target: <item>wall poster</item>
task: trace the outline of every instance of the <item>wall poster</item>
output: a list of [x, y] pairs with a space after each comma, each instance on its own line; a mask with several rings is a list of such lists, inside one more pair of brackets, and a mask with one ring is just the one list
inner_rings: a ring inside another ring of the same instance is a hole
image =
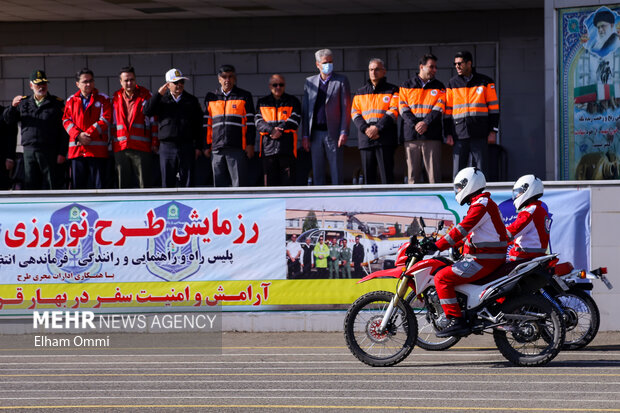
[[620, 145], [618, 141], [620, 126], [620, 5], [558, 9], [559, 52], [559, 143], [558, 147], [559, 169], [558, 178], [566, 180], [607, 180], [620, 178]]

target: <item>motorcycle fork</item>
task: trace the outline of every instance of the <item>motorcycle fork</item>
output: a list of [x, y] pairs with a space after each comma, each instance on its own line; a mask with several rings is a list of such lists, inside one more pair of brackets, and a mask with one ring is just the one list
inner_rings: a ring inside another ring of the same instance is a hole
[[382, 320], [379, 330], [380, 334], [384, 332], [392, 316], [395, 307], [398, 305], [399, 301], [405, 298], [411, 276], [407, 276], [405, 273], [407, 268], [403, 268], [403, 273], [400, 278], [397, 285], [397, 290], [390, 302]]

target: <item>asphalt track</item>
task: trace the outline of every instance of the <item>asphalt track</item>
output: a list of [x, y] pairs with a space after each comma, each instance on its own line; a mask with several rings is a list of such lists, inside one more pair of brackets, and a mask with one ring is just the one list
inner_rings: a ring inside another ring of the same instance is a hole
[[467, 338], [452, 349], [441, 352], [429, 352], [418, 348], [400, 365], [388, 368], [370, 368], [350, 355], [341, 333], [224, 333], [222, 353], [217, 355], [163, 355], [139, 354], [122, 356], [107, 354], [44, 355], [29, 352], [19, 356], [0, 353], [0, 410], [17, 411], [188, 412], [336, 412], [340, 411], [483, 412], [620, 412], [620, 333], [602, 333], [584, 350], [563, 352], [547, 366], [535, 368], [514, 367], [507, 363], [495, 348], [489, 336]]

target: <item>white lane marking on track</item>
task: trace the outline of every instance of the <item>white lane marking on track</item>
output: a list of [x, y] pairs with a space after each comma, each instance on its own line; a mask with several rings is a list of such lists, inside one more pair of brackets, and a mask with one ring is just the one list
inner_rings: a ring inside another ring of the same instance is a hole
[[[321, 396], [241, 396], [234, 395], [216, 396], [176, 396], [172, 395], [168, 396], [141, 396], [132, 395], [115, 397], [115, 399], [209, 399], [230, 399], [231, 397], [235, 399], [295, 399], [318, 400], [325, 399], [358, 400], [377, 400], [376, 396], [369, 397], [359, 396], [345, 396], [339, 395], [331, 396], [327, 395]], [[542, 402], [565, 403], [570, 401], [571, 405], [577, 403], [612, 403], [617, 404], [618, 400], [585, 399], [577, 400], [555, 399], [537, 399], [532, 401], [538, 404]], [[385, 400], [421, 400], [426, 401], [435, 400], [445, 402], [445, 397], [439, 398], [427, 397], [414, 397], [388, 396]], [[61, 400], [87, 400], [110, 399], [110, 395], [104, 395], [100, 396], [63, 396]], [[524, 402], [523, 398], [510, 399], [508, 398], [490, 398], [484, 397], [485, 402]], [[40, 400], [40, 398], [32, 397], [0, 397], [1, 401], [18, 400]], [[458, 402], [467, 401], [472, 401], [479, 402], [482, 400], [479, 398], [459, 398]], [[46, 399], [47, 402], [55, 399]], [[510, 405], [515, 406], [511, 403]]]
[[[233, 392], [237, 393], [242, 392], [285, 392], [289, 393], [300, 392], [377, 392], [385, 393], [387, 389], [349, 388], [342, 389], [326, 388], [296, 389], [286, 388], [251, 388], [253, 389], [239, 388], [205, 389], [201, 388], [191, 389], [178, 388], [174, 389], [116, 389], [115, 392], [198, 392], [206, 393], [213, 392]], [[493, 393], [523, 393], [523, 390], [518, 390], [466, 389], [462, 390], [454, 389], [433, 389], [434, 393], [482, 393], [486, 394]], [[0, 393], [33, 392], [39, 393], [50, 392], [70, 392], [74, 393], [75, 389], [39, 389], [35, 390], [23, 389], [1, 389]], [[390, 389], [389, 392], [398, 393], [427, 393], [429, 389]], [[557, 394], [557, 390], [527, 390], [527, 394]], [[620, 391], [591, 391], [587, 394], [590, 396], [598, 394], [620, 394]], [[109, 392], [111, 389], [88, 389], [89, 392]], [[566, 397], [565, 401], [571, 400]], [[582, 395], [575, 395], [576, 398]]]
[[[120, 384], [118, 385], [145, 383], [153, 384], [162, 383], [198, 383], [202, 384], [207, 383], [311, 383], [315, 384], [320, 383], [342, 383], [341, 379], [318, 379], [302, 380], [297, 379], [283, 380], [241, 379], [228, 380], [224, 379], [186, 380], [178, 380], [174, 379], [168, 380], [100, 380], [89, 382], [94, 385], [103, 384]], [[598, 381], [576, 381], [571, 378], [567, 378], [568, 381], [535, 381], [525, 380], [521, 381], [499, 382], [495, 378], [488, 380], [467, 380], [466, 384], [478, 384], [513, 385], [517, 384], [546, 385], [561, 385], [563, 386], [567, 384], [585, 386], [611, 385], [620, 384], [620, 382]], [[0, 382], [4, 385], [31, 384], [85, 384], [84, 380], [12, 380], [8, 382]], [[458, 380], [436, 380], [424, 378], [424, 383], [453, 383]], [[362, 380], [348, 379], [346, 383], [357, 383], [368, 384], [369, 380]], [[402, 380], [381, 379], [381, 383], [402, 383]]]
[[[323, 366], [315, 367], [290, 367], [284, 366], [278, 367], [262, 366], [260, 365], [256, 367], [242, 366], [244, 367], [232, 367], [228, 366], [222, 367], [166, 367], [164, 370], [168, 371], [172, 370], [176, 371], [223, 370], [230, 371], [247, 370], [278, 370], [282, 371], [293, 370], [297, 372], [310, 371], [350, 371], [370, 372], [373, 368], [364, 366], [354, 367], [327, 367]], [[410, 366], [400, 366], [399, 372], [408, 367], [423, 370], [434, 370], [440, 367], [449, 367], [460, 371], [475, 370], [488, 370], [489, 366], [455, 366], [449, 363], [431, 363], [427, 366], [422, 363]], [[48, 368], [2, 368], [0, 371], [0, 378], [6, 373], [15, 371], [22, 372], [39, 372], [52, 371], [56, 372], [67, 371], [83, 370], [82, 366], [76, 365], [75, 367], [59, 368], [60, 367]], [[155, 367], [106, 367], [101, 369], [105, 371], [159, 371], [163, 368]], [[511, 369], [511, 372], [502, 372], [506, 375], [519, 372]], [[610, 362], [602, 361], [597, 364], [609, 365]], [[498, 358], [495, 362], [505, 362], [503, 358]], [[568, 366], [563, 368], [574, 370], [575, 366]], [[551, 369], [546, 369], [547, 374]], [[587, 363], [590, 365], [595, 363]]]

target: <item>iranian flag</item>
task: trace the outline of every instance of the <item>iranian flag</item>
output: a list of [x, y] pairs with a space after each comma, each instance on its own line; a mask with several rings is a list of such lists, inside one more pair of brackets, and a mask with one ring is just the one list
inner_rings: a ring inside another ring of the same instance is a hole
[[584, 103], [596, 101], [614, 99], [612, 98], [620, 97], [620, 84], [614, 84], [614, 85], [598, 83], [598, 84], [587, 85], [574, 88], [574, 99], [575, 103]]
[[583, 103], [592, 102], [597, 100], [597, 85], [593, 84], [593, 85], [582, 86], [574, 88], [574, 99], [575, 103]]
[[620, 85], [616, 84], [612, 85], [606, 84], [597, 84], [597, 100], [607, 100], [612, 99], [616, 97], [620, 97]]

